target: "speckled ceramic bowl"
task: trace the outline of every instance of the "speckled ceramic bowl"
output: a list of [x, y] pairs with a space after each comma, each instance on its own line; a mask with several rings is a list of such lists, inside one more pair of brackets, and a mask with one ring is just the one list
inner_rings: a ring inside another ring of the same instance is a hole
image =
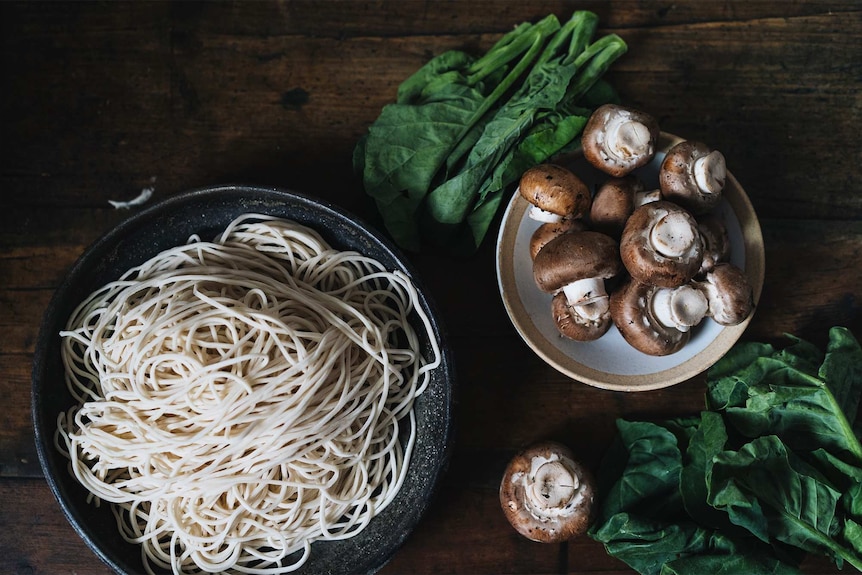
[[[623, 391], [644, 391], [670, 386], [696, 376], [714, 364], [740, 337], [751, 320], [751, 316], [739, 325], [724, 327], [707, 318], [692, 330], [691, 340], [678, 352], [662, 357], [646, 355], [630, 346], [615, 327], [598, 340], [591, 342], [577, 342], [561, 337], [553, 321], [550, 311], [551, 296], [540, 291], [535, 285], [528, 248], [531, 234], [540, 224], [527, 216], [529, 203], [516, 192], [505, 211], [497, 242], [497, 272], [500, 294], [512, 322], [526, 343], [547, 363], [571, 378], [600, 388]], [[762, 234], [754, 209], [740, 183], [728, 172], [723, 197], [715, 211], [727, 226], [731, 247], [730, 261], [744, 270], [753, 288], [755, 303], [759, 300], [764, 278], [765, 260]], [[682, 138], [662, 132], [657, 154], [651, 163], [635, 171], [649, 190], [658, 187], [658, 171], [666, 152]], [[558, 160], [578, 175], [592, 191], [609, 177], [588, 164], [581, 154]]]
[[65, 386], [59, 348], [59, 335], [74, 307], [92, 291], [167, 248], [185, 243], [193, 233], [206, 240], [213, 237], [238, 215], [248, 212], [264, 213], [291, 219], [315, 229], [337, 248], [355, 250], [383, 262], [389, 270], [399, 269], [411, 276], [418, 288], [422, 306], [429, 315], [442, 352], [442, 363], [433, 373], [429, 387], [416, 401], [417, 435], [413, 458], [403, 485], [394, 502], [370, 522], [367, 528], [352, 539], [313, 543], [310, 559], [297, 573], [332, 574], [373, 573], [384, 565], [408, 536], [425, 511], [447, 463], [451, 446], [454, 368], [446, 338], [435, 309], [410, 266], [388, 240], [351, 215], [331, 205], [301, 195], [277, 189], [239, 186], [226, 186], [193, 191], [169, 198], [136, 214], [95, 242], [78, 260], [56, 292], [44, 316], [35, 352], [32, 380], [32, 412], [38, 453], [45, 477], [71, 525], [100, 559], [118, 573], [143, 574], [140, 549], [122, 539], [108, 504], [97, 508], [86, 502], [87, 494], [68, 471], [68, 462], [54, 447], [58, 413], [71, 407], [73, 400]]

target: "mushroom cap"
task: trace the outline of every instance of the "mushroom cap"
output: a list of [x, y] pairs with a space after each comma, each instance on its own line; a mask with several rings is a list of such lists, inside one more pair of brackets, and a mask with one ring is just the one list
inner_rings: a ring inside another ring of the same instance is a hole
[[591, 195], [588, 188], [584, 182], [568, 169], [555, 164], [541, 164], [530, 168], [522, 174], [519, 184], [519, 194], [530, 203], [542, 210], [553, 213], [562, 217], [575, 218], [582, 217], [589, 210]]
[[577, 313], [568, 302], [565, 294], [561, 292], [552, 297], [551, 312], [556, 326], [561, 335], [573, 340], [584, 342], [597, 340], [608, 331], [612, 323], [610, 312], [607, 310], [594, 320]]
[[663, 325], [652, 312], [649, 303], [660, 288], [630, 279], [610, 295], [610, 312], [613, 322], [625, 340], [633, 347], [643, 353], [654, 356], [665, 356], [679, 351], [690, 340], [690, 332], [677, 329]]
[[636, 194], [644, 191], [644, 183], [634, 175], [629, 175], [622, 178], [610, 178], [599, 187], [593, 198], [590, 210], [589, 219], [592, 229], [606, 234], [612, 237], [619, 238], [626, 221], [635, 208], [635, 200]]
[[620, 239], [620, 253], [623, 264], [633, 278], [642, 283], [665, 287], [675, 287], [690, 281], [700, 268], [702, 262], [703, 252], [702, 240], [694, 217], [688, 212], [674, 203], [662, 200], [645, 204], [637, 208], [628, 219]]
[[560, 235], [575, 231], [584, 231], [587, 227], [581, 219], [564, 219], [559, 222], [549, 222], [541, 224], [533, 233], [531, 237], [529, 250], [531, 259], [534, 259], [540, 250], [550, 241]]
[[696, 215], [706, 213], [716, 205], [721, 197], [726, 178], [726, 169], [724, 156], [718, 150], [713, 150], [703, 143], [695, 141], [683, 141], [672, 147], [667, 153], [660, 168], [659, 181], [663, 197], [667, 200], [677, 203]]
[[730, 242], [728, 232], [724, 223], [719, 216], [713, 213], [710, 213], [697, 218], [697, 222], [701, 235], [703, 246], [703, 258], [701, 267], [699, 271], [701, 274], [709, 271], [715, 267], [718, 263], [726, 262], [730, 257]]
[[578, 280], [592, 278], [606, 279], [616, 276], [622, 269], [618, 243], [613, 238], [598, 232], [587, 230], [563, 234], [548, 242], [538, 253], [533, 262], [534, 279], [540, 290], [549, 293], [555, 293], [566, 285]]
[[754, 302], [753, 289], [747, 277], [742, 269], [730, 263], [720, 263], [706, 274], [706, 280], [699, 285], [705, 290], [709, 305], [709, 315], [718, 323], [726, 326], [737, 325], [745, 320], [754, 310]]
[[655, 155], [656, 145], [660, 132], [658, 122], [653, 116], [637, 110], [613, 104], [605, 104], [594, 111], [584, 128], [581, 139], [584, 156], [589, 163], [603, 172], [616, 177], [623, 177], [635, 169], [647, 164]]
[[585, 533], [592, 518], [595, 496], [594, 479], [592, 473], [574, 458], [572, 452], [564, 445], [551, 441], [544, 441], [531, 446], [518, 453], [508, 464], [501, 482], [499, 492], [501, 506], [506, 517], [513, 527], [523, 536], [536, 542], [553, 543], [564, 541]]

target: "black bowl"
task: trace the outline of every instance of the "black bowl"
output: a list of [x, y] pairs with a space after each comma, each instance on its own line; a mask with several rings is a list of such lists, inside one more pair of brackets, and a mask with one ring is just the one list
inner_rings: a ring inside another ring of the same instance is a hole
[[[314, 542], [308, 562], [296, 573], [343, 574], [373, 573], [381, 568], [392, 556], [419, 521], [434, 495], [435, 487], [446, 468], [451, 448], [454, 366], [438, 313], [408, 262], [386, 238], [343, 210], [303, 195], [278, 189], [242, 186], [225, 186], [195, 190], [172, 197], [131, 216], [88, 248], [56, 291], [44, 316], [35, 350], [32, 380], [32, 411], [37, 449], [43, 472], [67, 519], [96, 555], [118, 573], [144, 574], [140, 548], [123, 540], [108, 504], [97, 507], [86, 501], [87, 493], [68, 470], [68, 461], [54, 446], [58, 415], [75, 403], [65, 386], [60, 355], [59, 334], [75, 307], [94, 290], [167, 248], [186, 243], [193, 233], [206, 240], [214, 238], [236, 217], [249, 211], [287, 218], [317, 230], [332, 246], [373, 257], [390, 269], [406, 272], [417, 287], [422, 306], [430, 318], [442, 355], [442, 363], [433, 373], [429, 387], [416, 401], [417, 437], [412, 460], [398, 497], [359, 534], [347, 540]], [[424, 351], [428, 352], [429, 341], [423, 341]]]

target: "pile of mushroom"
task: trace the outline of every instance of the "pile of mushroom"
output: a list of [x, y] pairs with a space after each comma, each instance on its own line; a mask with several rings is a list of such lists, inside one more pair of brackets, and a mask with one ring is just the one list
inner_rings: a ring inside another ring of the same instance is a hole
[[702, 143], [686, 140], [670, 148], [662, 161], [656, 188], [650, 188], [633, 172], [653, 160], [660, 131], [656, 120], [644, 112], [616, 105], [604, 105], [595, 111], [581, 135], [585, 160], [608, 176], [592, 196], [584, 182], [567, 168], [552, 164], [537, 165], [523, 173], [518, 191], [532, 206], [527, 215], [542, 223], [533, 235], [530, 247], [535, 282], [539, 289], [552, 295], [551, 312], [560, 334], [576, 341], [593, 341], [603, 336], [613, 323], [627, 342], [645, 354], [660, 356], [678, 352], [690, 339], [691, 329], [708, 317], [722, 325], [738, 325], [753, 312], [753, 291], [744, 272], [729, 262], [730, 247], [726, 227], [714, 210], [721, 198], [727, 174], [724, 155]]

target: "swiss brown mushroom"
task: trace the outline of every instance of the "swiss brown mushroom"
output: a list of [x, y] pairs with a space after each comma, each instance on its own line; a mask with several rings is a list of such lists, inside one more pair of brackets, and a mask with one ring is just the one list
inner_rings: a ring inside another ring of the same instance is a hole
[[709, 303], [708, 315], [719, 324], [727, 326], [740, 324], [751, 314], [754, 308], [753, 289], [744, 271], [734, 264], [724, 262], [717, 265], [707, 273], [704, 280], [695, 282], [697, 288], [704, 293]]
[[620, 251], [623, 264], [633, 278], [642, 283], [664, 287], [675, 287], [686, 283], [692, 279], [701, 266], [703, 254], [702, 240], [695, 219], [690, 213], [673, 203], [663, 200], [646, 204], [636, 209], [627, 221], [620, 240]]
[[582, 219], [564, 219], [559, 222], [549, 222], [541, 224], [531, 235], [530, 246], [530, 258], [534, 260], [540, 249], [550, 241], [560, 235], [575, 231], [582, 231], [587, 229]]
[[659, 183], [664, 199], [677, 203], [696, 215], [705, 213], [712, 209], [720, 200], [727, 176], [725, 158], [721, 152], [713, 150], [703, 143], [695, 141], [683, 141], [672, 147], [667, 153], [662, 163], [659, 175]]
[[606, 174], [617, 177], [623, 177], [652, 160], [656, 151], [656, 145], [660, 132], [658, 123], [654, 117], [641, 111], [613, 104], [607, 104], [595, 109], [583, 131], [581, 140], [584, 157], [592, 165]]
[[518, 190], [521, 196], [532, 205], [527, 214], [535, 220], [545, 222], [558, 222], [564, 219], [574, 219], [579, 218], [586, 214], [589, 209], [591, 198], [589, 190], [582, 180], [569, 170], [561, 166], [553, 164], [540, 164], [529, 169], [523, 173], [519, 182]]
[[613, 322], [625, 340], [636, 349], [646, 354], [656, 356], [665, 356], [676, 352], [683, 348], [690, 338], [690, 328], [698, 324], [707, 313], [709, 304], [704, 293], [690, 285], [668, 288], [645, 284], [632, 279], [613, 292], [610, 298], [610, 312]]
[[533, 541], [548, 543], [562, 542], [585, 533], [591, 521], [595, 495], [594, 480], [590, 471], [575, 459], [570, 449], [558, 442], [546, 441], [534, 445], [518, 453], [508, 464], [501, 482], [499, 492], [500, 503], [505, 516], [518, 533]]
[[592, 231], [582, 231], [563, 234], [550, 241], [538, 252], [533, 263], [534, 280], [541, 291], [555, 295], [552, 306], [555, 322], [562, 335], [580, 341], [591, 341], [597, 339], [607, 332], [611, 324], [608, 308], [608, 295], [604, 281], [619, 274], [622, 269], [617, 242], [607, 235]]
[[599, 187], [592, 200], [589, 216], [590, 228], [618, 239], [621, 234], [627, 219], [636, 208], [651, 201], [661, 200], [660, 190], [645, 191], [643, 182], [637, 177], [631, 174], [622, 178], [610, 178]]
[[690, 329], [697, 325], [706, 317], [710, 317], [717, 323], [724, 326], [737, 325], [749, 317], [754, 308], [753, 291], [743, 271], [735, 265], [721, 262], [705, 275], [705, 279], [670, 288], [644, 284], [631, 279], [611, 295], [609, 304], [612, 320], [625, 340], [634, 347], [646, 354], [660, 356], [675, 353], [688, 342]]

